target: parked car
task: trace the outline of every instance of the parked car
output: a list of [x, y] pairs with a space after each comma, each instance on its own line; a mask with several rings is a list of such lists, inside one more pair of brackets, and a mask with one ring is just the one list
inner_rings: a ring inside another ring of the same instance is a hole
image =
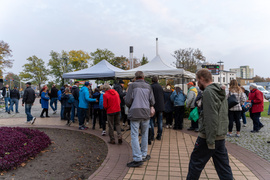
[[[257, 85], [257, 89], [261, 91], [265, 97], [266, 94], [270, 94], [270, 92], [266, 90], [265, 89], [263, 86], [259, 85]], [[244, 85], [246, 86], [242, 86], [247, 90], [250, 91], [249, 88], [251, 86], [247, 85]]]

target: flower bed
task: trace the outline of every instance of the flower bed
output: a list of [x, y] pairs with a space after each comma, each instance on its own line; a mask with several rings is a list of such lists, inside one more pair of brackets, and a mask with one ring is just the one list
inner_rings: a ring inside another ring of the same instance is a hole
[[44, 133], [38, 130], [28, 129], [30, 128], [10, 127], [1, 127], [0, 130], [0, 171], [4, 171], [9, 170], [16, 167], [20, 165], [31, 157], [33, 157], [39, 153], [51, 144], [51, 141], [49, 137]]

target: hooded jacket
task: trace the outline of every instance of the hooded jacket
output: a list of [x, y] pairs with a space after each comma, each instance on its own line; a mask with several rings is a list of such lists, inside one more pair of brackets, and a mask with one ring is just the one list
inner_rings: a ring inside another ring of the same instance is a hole
[[74, 85], [71, 90], [71, 92], [75, 100], [78, 100], [79, 98], [79, 91], [80, 91], [78, 87], [75, 85]]
[[96, 99], [90, 98], [88, 97], [90, 97], [89, 93], [89, 89], [85, 86], [83, 86], [80, 91], [79, 94], [79, 108], [89, 109], [88, 108], [89, 102], [96, 102]]
[[188, 91], [186, 103], [186, 107], [189, 108], [195, 108], [195, 101], [198, 94], [197, 89], [195, 87], [191, 87]]
[[108, 114], [112, 114], [118, 112], [122, 111], [121, 110], [120, 105], [120, 98], [118, 92], [113, 89], [109, 89], [111, 90], [107, 90], [103, 96], [103, 106], [107, 113]]
[[164, 99], [165, 107], [164, 112], [168, 113], [173, 111], [173, 104], [170, 99], [171, 93], [172, 95], [172, 90], [169, 90], [165, 89], [164, 92]]
[[177, 95], [177, 92], [175, 91], [174, 90], [170, 97], [171, 101], [173, 102], [174, 106], [184, 106], [184, 104], [186, 100], [186, 95], [182, 93], [184, 92], [181, 90], [180, 91]]
[[215, 140], [221, 140], [225, 139], [225, 136], [227, 132], [229, 122], [228, 117], [228, 105], [225, 90], [221, 88], [219, 84], [213, 83], [206, 87], [203, 93], [202, 102], [203, 109], [200, 114], [199, 123], [199, 137], [206, 139], [207, 144], [209, 149], [215, 149]]

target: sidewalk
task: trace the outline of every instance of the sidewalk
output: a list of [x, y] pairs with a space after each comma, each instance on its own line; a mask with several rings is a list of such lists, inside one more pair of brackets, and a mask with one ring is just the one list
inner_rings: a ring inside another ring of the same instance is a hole
[[[160, 179], [164, 180], [169, 179], [185, 179], [187, 175], [189, 159], [192, 150], [197, 137], [196, 133], [183, 130], [182, 131], [164, 128], [161, 142], [156, 140], [148, 148], [149, 153], [151, 156], [151, 160], [144, 163], [144, 165], [138, 168], [127, 168], [126, 163], [132, 160], [132, 153], [130, 145], [131, 138], [130, 137], [130, 131], [123, 132], [123, 138], [127, 141], [120, 145], [108, 145], [109, 152], [104, 162], [101, 166], [89, 179], [142, 179], [149, 180], [153, 179], [157, 180]], [[251, 180], [264, 179], [270, 179], [270, 163], [262, 158], [247, 150], [231, 143], [227, 142], [225, 143], [229, 153], [230, 163], [235, 180], [249, 179]], [[70, 129], [78, 131], [78, 123], [74, 124], [70, 127], [65, 126], [66, 121], [62, 121], [57, 117], [53, 117], [49, 118], [38, 118], [32, 127], [42, 127], [55, 128]], [[212, 160], [210, 160], [203, 171], [200, 179], [218, 179]], [[19, 118], [0, 119], [0, 126], [25, 126], [30, 127], [29, 125], [25, 125], [25, 118]], [[82, 132], [93, 134], [101, 138], [106, 142], [109, 140], [109, 136], [101, 136], [101, 130], [94, 130], [90, 129]]]

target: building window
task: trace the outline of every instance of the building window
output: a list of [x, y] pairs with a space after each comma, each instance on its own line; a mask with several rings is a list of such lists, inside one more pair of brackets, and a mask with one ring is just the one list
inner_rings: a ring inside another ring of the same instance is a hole
[[218, 82], [220, 82], [220, 77], [218, 77]]
[[225, 77], [223, 77], [223, 81], [225, 84]]

